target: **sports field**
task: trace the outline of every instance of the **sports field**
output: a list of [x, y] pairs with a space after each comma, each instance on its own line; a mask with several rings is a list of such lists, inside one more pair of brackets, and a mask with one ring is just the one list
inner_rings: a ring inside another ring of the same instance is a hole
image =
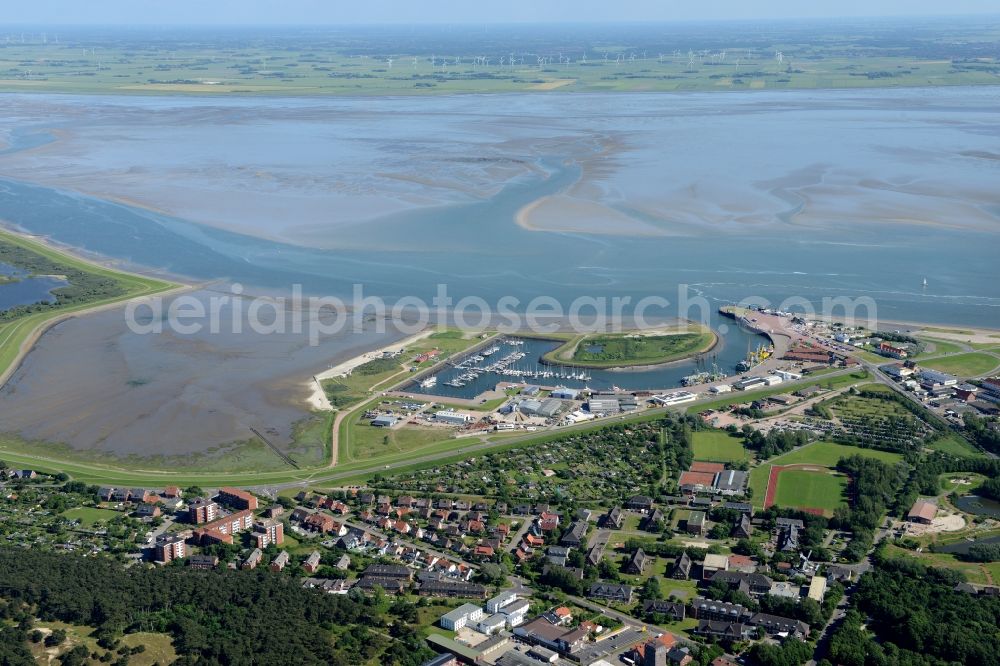
[[975, 377], [989, 373], [1000, 365], [1000, 359], [992, 354], [981, 352], [972, 352], [923, 361], [919, 365], [964, 378]]
[[872, 449], [867, 449], [830, 442], [818, 441], [769, 460], [751, 470], [749, 485], [753, 493], [752, 503], [757, 507], [764, 506], [770, 472], [773, 466], [804, 465], [813, 465], [820, 467], [833, 468], [841, 458], [856, 455], [874, 458], [884, 462], [893, 463], [901, 460], [902, 456], [896, 453]]
[[719, 462], [736, 462], [746, 460], [750, 458], [742, 443], [742, 437], [734, 437], [722, 430], [708, 430], [693, 432], [693, 444], [694, 456], [696, 460]]
[[783, 469], [777, 475], [777, 485], [773, 503], [781, 507], [821, 510], [825, 513], [830, 512], [845, 503], [844, 492], [847, 486], [848, 478], [816, 467], [816, 471], [805, 469]]

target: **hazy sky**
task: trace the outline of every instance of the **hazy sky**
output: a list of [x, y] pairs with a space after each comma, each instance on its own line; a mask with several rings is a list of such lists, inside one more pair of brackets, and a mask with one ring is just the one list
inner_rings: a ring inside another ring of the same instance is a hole
[[286, 23], [296, 24], [395, 23], [452, 23], [590, 21], [671, 21], [710, 19], [761, 19], [814, 17], [1000, 13], [1000, 4], [995, 0], [804, 0], [713, 0], [709, 2], [687, 2], [680, 0], [0, 0], [0, 24], [18, 23], [73, 24], [77, 23], [174, 24], [207, 24]]

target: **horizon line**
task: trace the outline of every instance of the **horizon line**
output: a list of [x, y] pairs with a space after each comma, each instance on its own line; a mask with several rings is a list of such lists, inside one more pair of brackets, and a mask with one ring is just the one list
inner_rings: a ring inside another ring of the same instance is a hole
[[941, 18], [960, 19], [1000, 18], [1000, 10], [980, 13], [932, 13], [910, 14], [850, 15], [714, 18], [698, 18], [602, 20], [598, 19], [573, 21], [541, 20], [503, 20], [412, 21], [386, 22], [358, 21], [345, 23], [296, 21], [292, 22], [214, 22], [202, 23], [180, 22], [173, 23], [109, 22], [84, 22], [70, 23], [27, 21], [0, 23], [0, 29], [11, 27], [68, 28], [261, 28], [277, 27], [308, 28], [349, 28], [364, 27], [373, 28], [479, 26], [515, 27], [536, 26], [558, 27], [563, 26], [636, 26], [721, 23], [798, 22], [814, 22], [856, 20], [915, 20]]

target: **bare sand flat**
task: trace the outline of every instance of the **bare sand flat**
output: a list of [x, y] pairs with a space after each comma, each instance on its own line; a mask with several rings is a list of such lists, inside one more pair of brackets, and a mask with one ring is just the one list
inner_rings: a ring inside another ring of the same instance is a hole
[[526, 230], [539, 231], [638, 236], [660, 236], [669, 235], [662, 230], [596, 202], [583, 200], [563, 195], [557, 195], [543, 198], [521, 209], [516, 218], [517, 224]]

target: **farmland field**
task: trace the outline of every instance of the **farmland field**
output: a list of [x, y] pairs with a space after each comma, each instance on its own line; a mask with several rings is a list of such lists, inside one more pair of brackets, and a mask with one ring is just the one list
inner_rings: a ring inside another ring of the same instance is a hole
[[111, 39], [98, 30], [62, 29], [59, 42], [33, 35], [20, 42], [8, 40], [0, 54], [0, 91], [35, 92], [219, 95], [278, 95], [439, 94], [529, 91], [533, 94], [552, 94], [556, 91], [686, 91], [863, 88], [996, 84], [996, 56], [980, 46], [996, 39], [997, 27], [989, 21], [909, 19], [894, 30], [894, 39], [882, 44], [879, 25], [855, 20], [831, 25], [796, 22], [772, 24], [764, 31], [747, 22], [674, 24], [575, 26], [558, 31], [499, 25], [487, 30], [404, 29], [400, 27], [356, 28], [350, 38], [337, 30], [274, 28], [266, 31], [228, 29], [189, 35], [183, 40], [166, 39], [163, 34], [137, 28]]

